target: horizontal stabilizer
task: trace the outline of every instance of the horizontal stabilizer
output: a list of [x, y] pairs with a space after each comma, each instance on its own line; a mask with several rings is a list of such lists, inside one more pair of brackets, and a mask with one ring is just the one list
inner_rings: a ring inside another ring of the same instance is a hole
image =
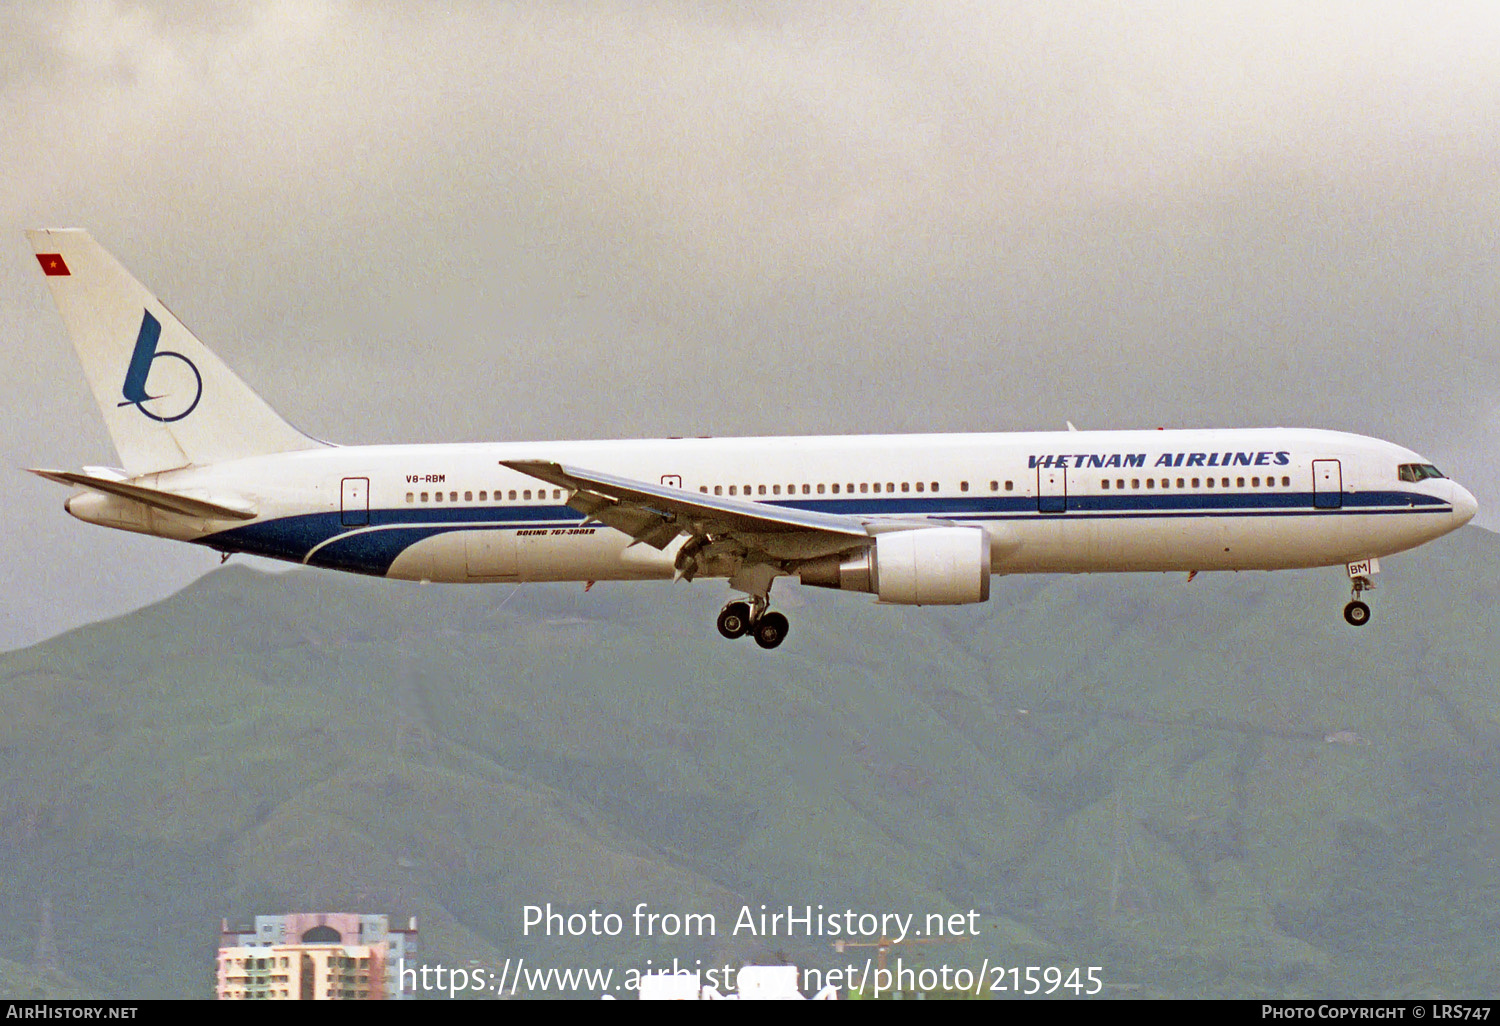
[[223, 520], [251, 520], [259, 514], [247, 507], [239, 508], [113, 479], [66, 471], [37, 469], [29, 471], [46, 479], [65, 485], [78, 486], [136, 501], [152, 507], [187, 516]]

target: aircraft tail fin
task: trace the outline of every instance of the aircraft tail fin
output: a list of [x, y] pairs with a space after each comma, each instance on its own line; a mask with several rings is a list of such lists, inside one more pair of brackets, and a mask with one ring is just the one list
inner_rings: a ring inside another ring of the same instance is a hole
[[27, 231], [125, 471], [132, 477], [189, 465], [202, 465], [256, 455], [316, 448], [326, 445], [295, 430], [209, 350], [181, 322], [83, 229]]

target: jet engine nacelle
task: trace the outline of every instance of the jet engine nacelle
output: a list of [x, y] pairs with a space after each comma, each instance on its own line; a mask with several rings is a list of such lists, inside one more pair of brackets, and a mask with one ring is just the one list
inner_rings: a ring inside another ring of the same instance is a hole
[[988, 600], [991, 574], [991, 550], [987, 532], [978, 528], [925, 528], [879, 534], [866, 552], [848, 559], [832, 556], [806, 562], [797, 570], [802, 584], [874, 593], [882, 603], [923, 605], [976, 603]]

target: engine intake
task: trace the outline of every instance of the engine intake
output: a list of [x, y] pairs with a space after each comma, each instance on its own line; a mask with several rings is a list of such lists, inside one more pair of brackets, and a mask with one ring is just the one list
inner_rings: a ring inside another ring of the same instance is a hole
[[806, 585], [872, 593], [883, 603], [921, 605], [983, 603], [990, 596], [991, 552], [988, 535], [980, 528], [917, 528], [877, 535], [874, 545], [858, 556], [846, 560], [834, 555], [803, 563], [798, 571], [800, 582]]

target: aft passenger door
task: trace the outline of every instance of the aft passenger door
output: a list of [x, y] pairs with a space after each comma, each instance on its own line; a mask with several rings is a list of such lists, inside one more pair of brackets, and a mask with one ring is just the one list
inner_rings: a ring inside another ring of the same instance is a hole
[[369, 478], [343, 478], [341, 492], [341, 522], [343, 526], [364, 526], [369, 524]]
[[1340, 461], [1334, 459], [1313, 461], [1313, 506], [1319, 509], [1339, 509], [1342, 505], [1342, 482]]
[[1067, 501], [1067, 472], [1065, 468], [1057, 467], [1037, 467], [1038, 478], [1037, 491], [1039, 513], [1061, 513], [1066, 511]]

